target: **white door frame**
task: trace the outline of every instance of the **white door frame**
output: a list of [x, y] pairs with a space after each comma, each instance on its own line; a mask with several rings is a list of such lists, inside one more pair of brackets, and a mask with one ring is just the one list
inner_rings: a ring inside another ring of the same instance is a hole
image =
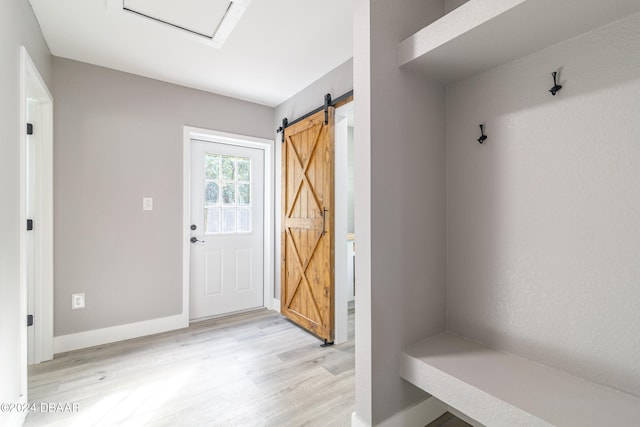
[[268, 309], [273, 309], [274, 288], [274, 230], [275, 226], [274, 219], [274, 167], [273, 140], [228, 133], [193, 127], [185, 126], [183, 133], [183, 312], [183, 317], [189, 322], [190, 274], [190, 226], [191, 222], [190, 183], [191, 170], [190, 153], [191, 140], [194, 139], [263, 150], [264, 155], [264, 275], [263, 306]]
[[348, 219], [348, 191], [346, 183], [348, 182], [348, 113], [353, 111], [353, 104], [349, 103], [336, 109], [334, 129], [335, 129], [335, 162], [334, 219], [335, 240], [334, 279], [335, 286], [334, 337], [334, 343], [339, 344], [348, 341], [348, 304], [350, 287], [348, 282], [347, 245]]
[[39, 189], [40, 196], [34, 205], [38, 217], [35, 226], [37, 230], [35, 242], [35, 286], [34, 327], [35, 343], [34, 363], [53, 359], [53, 98], [45, 83], [30, 57], [25, 47], [21, 45], [20, 50], [19, 154], [20, 234], [20, 290], [21, 360], [22, 369], [21, 376], [21, 394], [26, 400], [28, 351], [26, 318], [27, 314], [27, 300], [26, 206], [27, 194], [26, 173], [27, 115], [28, 99], [34, 99], [39, 122], [36, 128], [39, 160], [36, 170], [37, 175], [35, 184]]

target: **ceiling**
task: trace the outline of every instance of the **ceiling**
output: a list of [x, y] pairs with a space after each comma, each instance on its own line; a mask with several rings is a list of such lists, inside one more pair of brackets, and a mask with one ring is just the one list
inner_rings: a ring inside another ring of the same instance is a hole
[[[352, 57], [352, 0], [146, 0], [30, 0], [52, 54], [58, 56], [271, 106], [280, 104], [331, 70]], [[212, 39], [194, 33], [203, 31], [207, 36], [223, 27], [228, 34], [219, 34]], [[123, 5], [146, 12], [154, 19], [123, 9]], [[211, 14], [212, 28], [201, 16]], [[233, 4], [225, 18], [219, 23], [229, 4]], [[187, 31], [178, 27], [192, 28], [197, 31]]]

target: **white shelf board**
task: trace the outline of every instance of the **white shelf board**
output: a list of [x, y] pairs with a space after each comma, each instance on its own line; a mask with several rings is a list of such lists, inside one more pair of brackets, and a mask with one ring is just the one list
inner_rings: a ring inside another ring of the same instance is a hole
[[513, 426], [517, 425], [542, 426], [640, 426], [640, 399], [591, 383], [562, 371], [556, 370], [528, 360], [489, 348], [450, 333], [443, 333], [407, 347], [402, 354], [400, 370], [403, 378], [459, 411], [485, 425], [492, 426]]
[[437, 81], [450, 83], [511, 61], [613, 22], [640, 11], [640, 0], [471, 0], [398, 44], [398, 65], [404, 69], [416, 70]]

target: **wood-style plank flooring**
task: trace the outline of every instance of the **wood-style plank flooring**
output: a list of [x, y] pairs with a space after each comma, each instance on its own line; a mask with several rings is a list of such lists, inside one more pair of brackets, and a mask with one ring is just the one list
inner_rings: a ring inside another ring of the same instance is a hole
[[29, 401], [36, 403], [77, 403], [79, 410], [74, 413], [29, 413], [24, 426], [296, 426], [349, 426], [354, 406], [354, 367], [353, 312], [349, 317], [349, 342], [325, 348], [320, 347], [321, 342], [272, 311], [261, 310], [197, 323], [186, 329], [57, 355], [53, 361], [29, 367]]

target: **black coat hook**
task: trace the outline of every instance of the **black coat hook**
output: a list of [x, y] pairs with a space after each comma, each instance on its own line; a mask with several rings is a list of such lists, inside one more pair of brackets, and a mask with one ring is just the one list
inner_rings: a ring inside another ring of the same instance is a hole
[[481, 136], [476, 140], [481, 144], [487, 139], [487, 135], [484, 134], [484, 124], [481, 124], [479, 125], [481, 130]]
[[554, 85], [549, 91], [554, 97], [562, 88], [562, 86], [557, 83], [557, 71], [556, 73], [555, 71], [550, 74], [553, 76]]

